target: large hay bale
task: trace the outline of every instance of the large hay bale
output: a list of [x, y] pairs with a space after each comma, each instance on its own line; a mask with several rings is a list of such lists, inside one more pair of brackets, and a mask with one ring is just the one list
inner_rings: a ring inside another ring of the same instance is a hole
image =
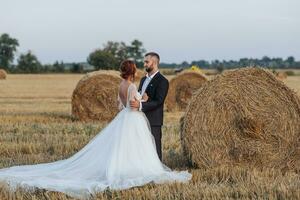
[[144, 70], [138, 69], [137, 70], [135, 80], [135, 82], [139, 83], [142, 78], [146, 75], [146, 72], [142, 71]]
[[199, 167], [209, 168], [221, 165], [241, 165], [261, 167], [271, 167], [283, 169], [294, 169], [300, 167], [300, 101], [295, 92], [291, 90], [275, 77], [272, 73], [259, 68], [245, 68], [226, 72], [214, 79], [203, 84], [201, 88], [194, 95], [188, 106], [181, 125], [181, 137], [185, 153], [189, 156], [190, 160]]
[[202, 84], [207, 81], [207, 78], [202, 74], [197, 72], [187, 71], [188, 72], [183, 72], [179, 74], [170, 80], [169, 89], [168, 94], [166, 98], [166, 108], [168, 111], [172, 111], [176, 110], [181, 111], [185, 109], [189, 102], [194, 92], [201, 87]]
[[118, 110], [117, 101], [118, 91], [119, 85], [122, 79], [117, 71], [107, 71], [106, 70], [89, 73], [80, 80], [77, 85], [72, 95], [72, 115], [79, 119], [83, 121], [89, 121], [93, 120], [108, 121], [112, 119], [117, 114]]
[[0, 69], [0, 81], [2, 79], [6, 79], [7, 75], [6, 71], [2, 69]]
[[278, 72], [277, 71], [276, 76], [279, 80], [283, 80], [287, 78], [287, 73], [285, 72]]

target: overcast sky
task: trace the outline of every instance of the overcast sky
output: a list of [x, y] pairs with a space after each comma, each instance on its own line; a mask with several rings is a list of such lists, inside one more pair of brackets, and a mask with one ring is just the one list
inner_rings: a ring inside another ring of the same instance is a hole
[[135, 39], [141, 40], [148, 51], [157, 51], [161, 56], [162, 62], [178, 62], [203, 59], [210, 60], [217, 59], [221, 60], [238, 59], [244, 57], [260, 58], [265, 55], [272, 57], [280, 57], [285, 58], [291, 55], [300, 61], [300, 0], [147, 0], [17, 0], [0, 0], [0, 33], [6, 33], [19, 40], [18, 55], [29, 50], [36, 54], [42, 63], [52, 63], [57, 60], [68, 62], [86, 61], [88, 54], [95, 49], [102, 47], [108, 40], [130, 42]]

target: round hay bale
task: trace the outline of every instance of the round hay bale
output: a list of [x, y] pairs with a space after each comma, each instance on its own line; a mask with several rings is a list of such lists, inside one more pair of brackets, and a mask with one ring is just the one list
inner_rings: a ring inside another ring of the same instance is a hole
[[172, 111], [176, 110], [181, 111], [185, 109], [189, 102], [194, 92], [201, 87], [202, 84], [207, 81], [207, 78], [203, 74], [195, 72], [190, 71], [186, 71], [179, 74], [170, 80], [169, 89], [168, 94], [166, 98], [166, 108], [168, 111]]
[[146, 72], [142, 71], [144, 70], [138, 69], [137, 70], [136, 77], [135, 78], [135, 82], [139, 83], [142, 78], [146, 75]]
[[283, 80], [287, 78], [287, 76], [286, 72], [278, 72], [277, 74], [276, 72], [276, 77], [281, 80]]
[[7, 75], [6, 71], [2, 69], [0, 69], [0, 79], [6, 79]]
[[114, 118], [118, 111], [118, 104], [117, 100], [118, 92], [119, 85], [122, 79], [121, 78], [118, 71], [104, 71], [97, 71], [89, 73], [82, 78], [78, 83], [72, 95], [72, 115], [76, 118], [82, 121], [90, 121], [94, 120], [103, 121], [108, 121]]
[[295, 92], [290, 89], [275, 77], [271, 72], [258, 68], [244, 68], [225, 72], [214, 79], [203, 84], [201, 88], [195, 93], [186, 110], [181, 126], [181, 136], [184, 152], [197, 167], [209, 168], [222, 165], [242, 165], [258, 167], [271, 167], [283, 169], [294, 169], [300, 166], [300, 101]]

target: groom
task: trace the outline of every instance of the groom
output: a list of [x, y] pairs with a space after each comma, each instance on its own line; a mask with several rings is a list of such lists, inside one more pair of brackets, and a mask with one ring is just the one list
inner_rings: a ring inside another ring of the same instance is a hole
[[134, 108], [138, 108], [139, 110], [144, 112], [148, 119], [151, 127], [151, 132], [155, 139], [157, 154], [162, 162], [162, 153], [161, 144], [162, 132], [161, 128], [163, 124], [163, 113], [164, 103], [168, 90], [169, 86], [169, 82], [164, 76], [160, 74], [158, 67], [160, 59], [159, 55], [154, 52], [150, 52], [145, 54], [144, 61], [144, 67], [147, 72], [146, 76], [141, 79], [139, 86], [139, 92], [143, 95], [146, 93], [149, 97], [147, 102], [140, 102], [137, 100], [130, 101], [130, 106]]

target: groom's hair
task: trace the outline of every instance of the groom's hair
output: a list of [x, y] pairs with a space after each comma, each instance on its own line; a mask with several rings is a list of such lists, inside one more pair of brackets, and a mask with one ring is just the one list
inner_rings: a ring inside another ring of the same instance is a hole
[[159, 64], [160, 58], [159, 54], [154, 52], [149, 52], [145, 54], [145, 57], [149, 56], [154, 57], [156, 57], [158, 62], [157, 64]]

